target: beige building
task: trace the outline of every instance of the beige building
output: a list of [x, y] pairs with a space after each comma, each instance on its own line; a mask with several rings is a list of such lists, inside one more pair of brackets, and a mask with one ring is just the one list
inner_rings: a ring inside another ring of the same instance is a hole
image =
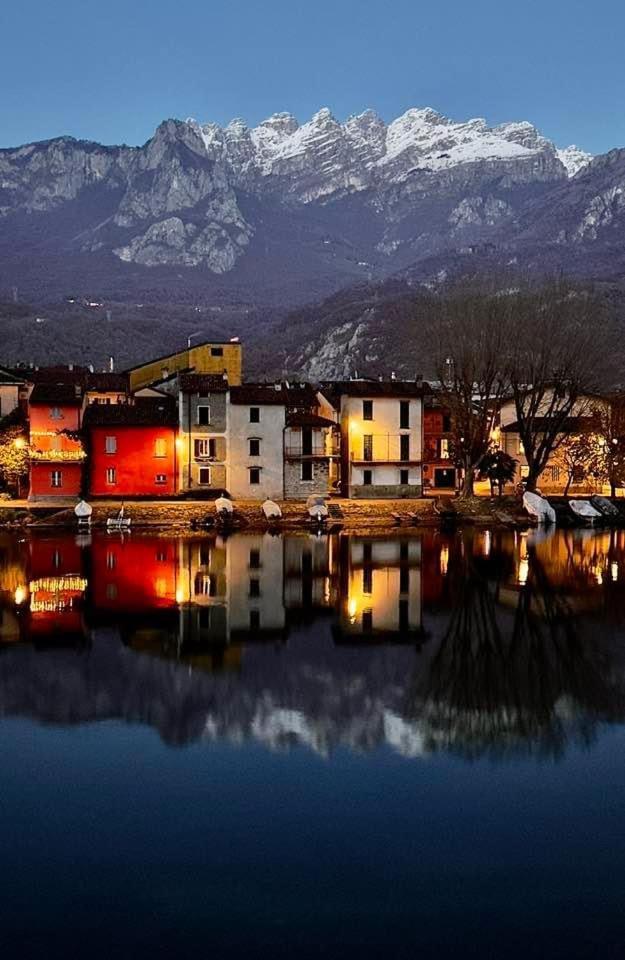
[[341, 437], [341, 490], [344, 497], [359, 498], [420, 497], [422, 492], [423, 428], [423, 387], [421, 381], [377, 381], [364, 379], [324, 384], [324, 394], [332, 403], [338, 415]]

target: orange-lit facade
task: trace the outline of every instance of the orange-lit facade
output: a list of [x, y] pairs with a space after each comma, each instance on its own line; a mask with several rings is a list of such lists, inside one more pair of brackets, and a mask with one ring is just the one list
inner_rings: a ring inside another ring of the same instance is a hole
[[81, 493], [83, 466], [85, 454], [79, 434], [83, 401], [81, 387], [75, 384], [40, 384], [35, 386], [29, 400], [30, 441], [31, 461], [29, 499], [38, 499], [76, 497]]

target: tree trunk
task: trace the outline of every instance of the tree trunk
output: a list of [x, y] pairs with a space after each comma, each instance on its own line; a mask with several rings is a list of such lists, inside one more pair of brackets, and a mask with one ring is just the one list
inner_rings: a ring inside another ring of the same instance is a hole
[[531, 492], [535, 492], [538, 481], [541, 471], [537, 470], [536, 466], [529, 465], [528, 473], [525, 484], [525, 489]]
[[467, 499], [474, 496], [474, 471], [472, 465], [469, 461], [465, 460], [463, 467], [464, 467], [464, 475], [463, 484], [459, 496], [463, 499]]
[[569, 491], [572, 481], [573, 477], [573, 473], [569, 471], [566, 484], [564, 490], [564, 496], [568, 496]]

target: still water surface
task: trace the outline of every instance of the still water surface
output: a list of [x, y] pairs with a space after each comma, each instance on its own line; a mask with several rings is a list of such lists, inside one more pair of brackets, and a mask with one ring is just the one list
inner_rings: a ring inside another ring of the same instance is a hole
[[548, 535], [483, 530], [448, 535], [430, 530], [392, 538], [237, 535], [230, 538], [0, 536], [0, 860], [3, 876], [0, 921], [3, 956], [436, 957], [623, 957], [625, 922], [625, 533], [559, 532]]

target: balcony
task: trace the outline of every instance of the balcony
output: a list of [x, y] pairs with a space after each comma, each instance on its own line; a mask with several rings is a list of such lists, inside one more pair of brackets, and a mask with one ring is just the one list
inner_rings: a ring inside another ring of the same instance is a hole
[[289, 444], [285, 445], [285, 457], [294, 459], [303, 458], [334, 458], [340, 456], [340, 445], [334, 441], [330, 443], [314, 443], [310, 445], [296, 444]]
[[416, 444], [412, 443], [413, 439], [409, 434], [381, 434], [366, 436], [352, 441], [350, 448], [350, 462], [355, 465], [384, 464], [402, 464], [408, 466], [421, 464], [422, 456], [411, 449]]

